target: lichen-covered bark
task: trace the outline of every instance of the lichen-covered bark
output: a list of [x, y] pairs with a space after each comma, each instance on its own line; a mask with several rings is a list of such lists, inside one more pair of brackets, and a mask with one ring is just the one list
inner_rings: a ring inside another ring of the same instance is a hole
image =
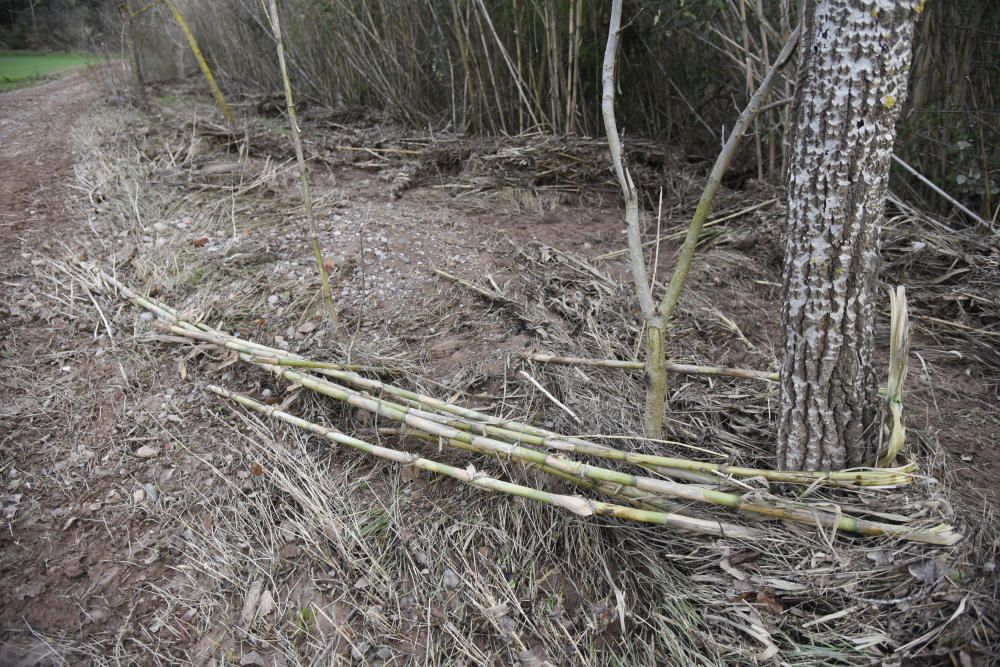
[[919, 1], [865, 0], [808, 0], [804, 9], [799, 85], [789, 181], [782, 315], [785, 338], [781, 376], [781, 412], [777, 447], [779, 467], [794, 470], [826, 470], [873, 463], [876, 431], [876, 382], [872, 364], [874, 303], [879, 256], [878, 241], [897, 117], [906, 93], [914, 21], [923, 4]]

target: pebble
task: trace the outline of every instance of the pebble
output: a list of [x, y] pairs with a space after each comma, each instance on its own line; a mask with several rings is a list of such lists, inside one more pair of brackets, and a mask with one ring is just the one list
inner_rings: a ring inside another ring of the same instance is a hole
[[443, 574], [443, 583], [446, 589], [456, 589], [461, 585], [461, 581], [457, 574], [450, 569], [446, 569]]

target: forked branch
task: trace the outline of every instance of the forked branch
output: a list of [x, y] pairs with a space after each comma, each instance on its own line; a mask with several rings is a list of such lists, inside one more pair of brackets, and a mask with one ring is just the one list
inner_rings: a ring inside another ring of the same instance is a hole
[[646, 328], [644, 369], [646, 376], [646, 399], [644, 425], [646, 437], [661, 438], [666, 396], [667, 367], [666, 362], [666, 330], [687, 278], [700, 234], [723, 176], [734, 158], [746, 130], [754, 121], [771, 90], [780, 70], [790, 57], [798, 41], [800, 29], [793, 31], [779, 55], [737, 121], [716, 161], [688, 229], [669, 284], [660, 302], [655, 302], [643, 254], [637, 191], [624, 159], [614, 109], [616, 55], [621, 25], [622, 0], [613, 0], [608, 38], [602, 67], [602, 114], [615, 172], [624, 196], [629, 263], [636, 295]]

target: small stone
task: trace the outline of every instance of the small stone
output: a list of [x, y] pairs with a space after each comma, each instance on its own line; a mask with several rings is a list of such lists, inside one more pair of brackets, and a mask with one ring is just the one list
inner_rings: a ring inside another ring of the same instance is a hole
[[135, 453], [137, 457], [144, 458], [152, 458], [158, 456], [160, 452], [159, 448], [147, 445], [142, 445]]
[[456, 589], [461, 585], [461, 581], [457, 574], [450, 569], [446, 569], [443, 574], [443, 583], [446, 589]]

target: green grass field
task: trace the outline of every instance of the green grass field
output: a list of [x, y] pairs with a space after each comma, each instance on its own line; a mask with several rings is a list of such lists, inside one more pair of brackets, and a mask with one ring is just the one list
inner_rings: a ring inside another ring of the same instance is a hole
[[0, 52], [0, 92], [35, 83], [50, 77], [61, 71], [78, 66], [96, 62], [96, 58], [92, 55], [86, 54], [62, 53], [50, 53], [46, 54], [30, 52]]

